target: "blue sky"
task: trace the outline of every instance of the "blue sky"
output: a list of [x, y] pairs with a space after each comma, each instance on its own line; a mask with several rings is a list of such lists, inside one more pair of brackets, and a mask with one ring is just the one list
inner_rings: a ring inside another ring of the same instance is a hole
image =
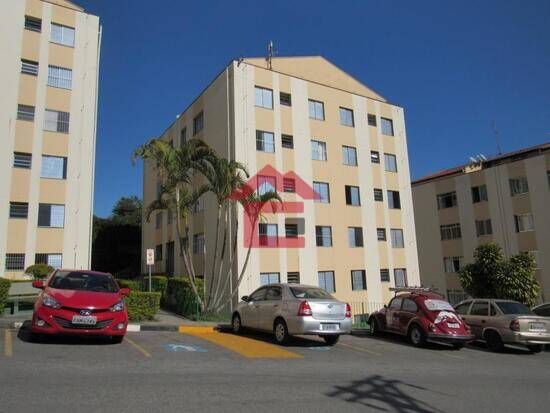
[[550, 4], [549, 0], [439, 1], [378, 0], [358, 1], [241, 1], [117, 0], [75, 0], [90, 12], [100, 16], [103, 27], [95, 191], [95, 214], [106, 217], [119, 196], [141, 195], [142, 173], [140, 166], [132, 166], [130, 160], [132, 150], [147, 139], [159, 135], [233, 57], [264, 55], [268, 40], [273, 40], [279, 55], [323, 55], [391, 101], [405, 108], [412, 179], [466, 162], [469, 156], [480, 153], [490, 156], [497, 153], [491, 121], [497, 121], [503, 151], [510, 151], [550, 140]]

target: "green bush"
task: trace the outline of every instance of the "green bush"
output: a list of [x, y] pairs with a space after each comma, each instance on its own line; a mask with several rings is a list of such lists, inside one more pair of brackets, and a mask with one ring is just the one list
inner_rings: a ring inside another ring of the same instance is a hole
[[[165, 296], [164, 305], [170, 310], [178, 314], [186, 316], [194, 316], [198, 315], [199, 307], [191, 285], [187, 277], [174, 277], [168, 279]], [[196, 285], [199, 292], [202, 298], [203, 288], [203, 281], [197, 278]]]
[[137, 292], [141, 291], [141, 282], [137, 280], [121, 279], [116, 279], [117, 282], [120, 288], [128, 288], [132, 291], [136, 291]]
[[139, 292], [135, 291], [125, 298], [125, 300], [128, 310], [128, 314], [130, 321], [152, 320], [158, 311], [160, 306], [160, 302], [161, 294], [157, 292]]
[[35, 279], [41, 279], [45, 278], [51, 274], [54, 270], [54, 268], [48, 265], [44, 264], [35, 264], [30, 266], [25, 269], [25, 273], [33, 275]]
[[0, 317], [3, 315], [8, 296], [11, 283], [10, 280], [4, 278], [0, 278]]
[[[166, 276], [157, 275], [151, 277], [151, 292], [157, 292], [161, 293], [161, 302], [163, 302], [165, 295], [167, 287], [168, 279]], [[141, 287], [141, 291], [149, 291], [149, 277], [145, 275], [142, 280]]]

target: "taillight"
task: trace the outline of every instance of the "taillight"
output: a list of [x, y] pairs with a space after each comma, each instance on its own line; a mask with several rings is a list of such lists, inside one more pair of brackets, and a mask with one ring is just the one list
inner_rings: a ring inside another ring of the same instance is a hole
[[512, 320], [510, 324], [510, 329], [513, 331], [520, 331], [520, 325], [519, 320], [515, 319], [517, 320]]
[[312, 314], [312, 310], [308, 302], [309, 301], [302, 301], [300, 304], [298, 311], [297, 316], [311, 316]]
[[351, 318], [352, 314], [351, 313], [351, 307], [349, 303], [346, 303], [346, 310], [345, 317], [347, 318]]

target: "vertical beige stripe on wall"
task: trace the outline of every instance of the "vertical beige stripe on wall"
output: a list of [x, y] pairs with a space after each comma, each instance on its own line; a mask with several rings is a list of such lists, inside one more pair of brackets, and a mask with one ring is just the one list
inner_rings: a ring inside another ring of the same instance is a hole
[[475, 218], [473, 205], [471, 195], [471, 182], [469, 173], [455, 177], [455, 187], [457, 198], [458, 209], [460, 220], [462, 239], [463, 263], [469, 263], [473, 261], [473, 253], [474, 249], [477, 245], [477, 238], [475, 224]]

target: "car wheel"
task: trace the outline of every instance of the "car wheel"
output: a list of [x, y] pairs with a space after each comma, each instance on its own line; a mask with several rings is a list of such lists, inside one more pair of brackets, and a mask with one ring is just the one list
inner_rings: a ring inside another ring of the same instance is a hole
[[339, 340], [340, 336], [336, 335], [326, 335], [322, 336], [323, 339], [328, 346], [334, 346]]
[[274, 335], [275, 339], [278, 344], [287, 344], [290, 338], [286, 324], [284, 320], [279, 318], [275, 321], [274, 326]]
[[241, 319], [239, 315], [240, 314], [234, 314], [232, 320], [232, 329], [235, 334], [238, 334], [242, 332], [242, 328]]
[[528, 345], [527, 347], [530, 352], [533, 353], [540, 353], [543, 349], [543, 345]]
[[504, 349], [504, 345], [501, 338], [500, 337], [497, 332], [491, 331], [489, 331], [485, 333], [485, 337], [488, 349], [493, 352], [500, 352]]
[[410, 328], [408, 336], [410, 343], [417, 347], [422, 347], [425, 343], [425, 337], [424, 333], [418, 325], [414, 325]]
[[378, 322], [376, 319], [377, 318], [372, 317], [369, 321], [369, 331], [370, 335], [374, 336], [378, 336], [380, 333]]
[[110, 341], [114, 344], [119, 344], [123, 342], [124, 336], [122, 335], [119, 335], [115, 336], [111, 336]]

